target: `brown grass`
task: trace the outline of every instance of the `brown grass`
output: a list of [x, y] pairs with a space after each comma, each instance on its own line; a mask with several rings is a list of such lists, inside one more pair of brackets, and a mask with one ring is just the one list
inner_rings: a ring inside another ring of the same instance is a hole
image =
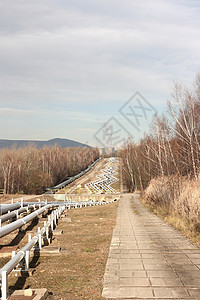
[[15, 289], [34, 288], [47, 288], [50, 293], [49, 299], [102, 299], [101, 294], [104, 274], [113, 228], [115, 224], [117, 207], [119, 203], [115, 202], [108, 205], [69, 210], [66, 216], [71, 218], [73, 222], [66, 222], [64, 218], [59, 222], [58, 229], [62, 229], [64, 233], [54, 238], [52, 245], [59, 246], [67, 251], [57, 255], [47, 256], [40, 256], [37, 262], [37, 267], [34, 268], [33, 276], [21, 280], [13, 278], [8, 281]]
[[143, 201], [148, 208], [149, 209], [158, 215], [164, 218], [166, 221], [179, 230], [186, 236], [198, 244], [200, 244], [200, 195], [199, 180], [173, 176], [167, 177], [162, 177], [152, 180], [143, 195]]
[[6, 194], [0, 194], [0, 204], [5, 203], [11, 203], [12, 198], [14, 199], [19, 198], [24, 196], [25, 195], [15, 194], [14, 195], [8, 194], [10, 195]]

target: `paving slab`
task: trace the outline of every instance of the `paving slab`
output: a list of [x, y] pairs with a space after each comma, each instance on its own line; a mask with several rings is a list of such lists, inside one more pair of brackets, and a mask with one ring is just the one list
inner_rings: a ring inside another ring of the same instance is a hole
[[26, 296], [26, 290], [18, 290], [14, 291], [14, 292], [9, 299], [10, 300], [33, 300], [43, 300], [47, 299], [48, 295], [48, 292], [46, 288], [43, 288], [39, 289], [34, 289], [33, 291], [33, 295], [31, 296]]
[[104, 278], [104, 284], [102, 296], [108, 299], [178, 299], [180, 300], [185, 299], [200, 300], [200, 248], [193, 244], [176, 230], [166, 223], [161, 219], [148, 211], [142, 204], [137, 194], [124, 194], [120, 200], [115, 229], [114, 227]]

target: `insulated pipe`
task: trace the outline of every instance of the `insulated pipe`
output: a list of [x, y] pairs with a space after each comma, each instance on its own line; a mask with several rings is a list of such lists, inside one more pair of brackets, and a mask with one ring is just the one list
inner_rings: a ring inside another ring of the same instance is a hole
[[18, 203], [11, 204], [7, 204], [1, 205], [0, 203], [0, 213], [1, 215], [7, 213], [8, 211], [12, 211], [21, 207], [21, 203], [17, 202]]
[[[3, 271], [7, 271], [7, 276], [17, 265], [25, 256], [26, 252], [27, 251], [31, 250], [33, 247], [38, 241], [40, 236], [42, 236], [46, 231], [46, 230], [50, 225], [51, 220], [49, 220], [46, 224], [31, 240], [7, 263], [4, 267], [0, 269], [0, 278], [1, 276]], [[65, 206], [63, 206], [61, 210], [59, 212], [59, 216], [62, 214], [65, 208]], [[52, 218], [53, 220], [53, 216], [52, 214]]]
[[38, 205], [43, 206], [47, 205], [47, 203], [45, 202], [32, 201], [30, 202], [24, 202], [24, 206], [30, 205], [34, 205], [35, 204], [36, 206], [40, 206]]
[[[50, 201], [47, 203], [55, 206], [59, 206], [58, 207], [60, 206], [67, 205], [71, 203], [75, 203], [79, 201], [72, 201], [74, 202], [66, 201]], [[24, 204], [29, 205], [36, 204], [37, 207], [38, 203], [39, 202], [27, 202]], [[44, 202], [42, 202], [38, 204], [42, 204], [42, 206], [44, 205], [48, 205]]]
[[[1, 284], [2, 284], [1, 288], [2, 292], [2, 298], [3, 300], [8, 299], [8, 280], [7, 276], [18, 264], [24, 257], [25, 259], [25, 268], [28, 268], [29, 262], [29, 252], [37, 242], [41, 243], [41, 238], [45, 231], [48, 231], [48, 227], [50, 227], [51, 221], [53, 221], [54, 217], [54, 213], [52, 213], [51, 218], [49, 215], [48, 220], [48, 221], [43, 228], [39, 231], [37, 235], [32, 238], [11, 260], [1, 269], [0, 270], [0, 276], [2, 280]], [[24, 221], [22, 225], [34, 218], [43, 212], [47, 209], [51, 208], [54, 205], [47, 205], [44, 207], [39, 209], [35, 212], [30, 214], [30, 215], [20, 219]], [[58, 213], [57, 218], [59, 218], [62, 213], [65, 209], [67, 205], [62, 205], [64, 206], [61, 206], [57, 209]], [[14, 224], [19, 225], [19, 220], [9, 224], [10, 225]], [[90, 201], [84, 203], [88, 203], [93, 204], [93, 202], [91, 201]], [[15, 229], [19, 228], [17, 225]], [[2, 230], [0, 230], [0, 233], [2, 233]], [[3, 228], [7, 227], [8, 229], [8, 225]], [[31, 214], [32, 216], [30, 220], [30, 218]], [[14, 229], [10, 231], [10, 232], [14, 230]], [[48, 234], [47, 237], [48, 239]]]
[[18, 215], [19, 214], [27, 211], [27, 209], [30, 210], [30, 209], [34, 209], [34, 206], [32, 205], [27, 205], [29, 206], [25, 207], [19, 209], [3, 215], [1, 216], [0, 217], [1, 223], [5, 222], [10, 219], [17, 217]]
[[89, 167], [78, 174], [74, 176], [71, 177], [65, 181], [57, 185], [50, 188], [48, 188], [48, 191], [44, 194], [48, 193], [50, 193], [48, 192], [52, 189], [61, 189], [63, 188], [70, 183], [74, 181], [78, 178], [85, 174], [87, 172], [100, 160], [102, 159], [100, 158], [97, 159], [97, 160], [93, 162], [90, 166], [87, 166]]
[[23, 258], [25, 255], [26, 251], [30, 250], [37, 242], [39, 237], [37, 235], [33, 237], [31, 241], [26, 244], [9, 262], [2, 268], [1, 267], [0, 273], [0, 277], [3, 271], [6, 271], [8, 276], [10, 273], [17, 265]]
[[23, 203], [27, 206], [28, 205], [33, 205], [35, 204], [37, 206], [44, 206], [48, 204], [52, 204], [56, 206], [64, 205], [68, 203], [67, 201], [46, 201], [48, 202], [44, 201], [46, 202], [27, 202]]
[[21, 227], [35, 218], [39, 216], [38, 215], [42, 214], [43, 212], [52, 207], [52, 205], [47, 205], [43, 207], [22, 218], [15, 221], [10, 224], [6, 225], [1, 228], [0, 229], [0, 238], [19, 228]]
[[7, 275], [12, 271], [23, 258], [24, 256], [24, 251], [20, 250], [6, 265], [2, 268], [0, 272], [0, 277], [3, 271], [7, 271]]
[[[50, 224], [54, 217], [54, 212], [52, 212], [51, 216], [48, 221], [49, 222], [45, 222], [45, 226], [40, 230], [40, 228], [38, 234], [31, 239], [30, 234], [29, 237], [29, 242], [14, 256], [13, 257], [0, 271], [1, 283], [2, 300], [6, 300], [9, 298], [8, 295], [8, 276], [13, 269], [24, 259], [25, 259], [25, 270], [29, 270], [29, 259], [30, 251], [38, 241], [39, 245], [40, 249], [42, 246], [42, 236], [45, 232], [46, 230], [47, 236], [48, 239], [48, 232]], [[65, 205], [57, 209], [58, 213], [58, 218], [61, 214], [65, 210], [66, 206]]]

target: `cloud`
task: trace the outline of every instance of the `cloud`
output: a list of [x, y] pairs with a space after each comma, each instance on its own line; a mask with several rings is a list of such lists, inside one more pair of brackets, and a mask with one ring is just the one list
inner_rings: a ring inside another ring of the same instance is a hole
[[96, 124], [95, 115], [94, 113], [90, 113], [78, 111], [67, 111], [63, 110], [65, 111], [60, 111], [54, 112], [54, 115], [58, 117], [62, 117], [64, 119], [76, 121], [83, 121], [90, 122], [88, 123], [95, 122]]
[[35, 114], [36, 112], [32, 110], [19, 109], [13, 108], [4, 107], [0, 107], [0, 115], [12, 116], [12, 115], [16, 116], [17, 115], [19, 116], [20, 115]]
[[92, 128], [80, 128], [80, 130], [79, 128], [80, 132], [87, 132], [88, 134], [88, 132], [92, 134], [94, 132]]
[[[0, 108], [11, 107], [19, 110], [12, 112], [17, 115], [34, 111], [37, 116], [41, 118], [41, 111], [46, 110], [46, 121], [50, 122], [53, 113], [59, 114], [55, 111], [62, 111], [62, 121], [66, 117], [79, 123], [97, 118], [100, 108], [95, 113], [95, 106], [102, 107], [101, 111], [107, 112], [121, 105], [138, 90], [155, 105], [164, 105], [170, 96], [173, 81], [191, 82], [200, 66], [200, 17], [200, 6], [199, 1], [191, 0], [168, 0], [148, 0], [140, 1], [124, 0], [104, 0], [100, 1], [88, 0], [83, 1], [79, 0], [43, 0], [39, 1], [31, 0], [8, 0], [0, 2], [0, 41], [1, 45], [0, 54], [0, 89], [1, 97]], [[0, 113], [11, 115], [10, 109]], [[82, 114], [86, 108], [88, 115]], [[55, 110], [55, 105], [61, 108]], [[81, 115], [72, 112], [79, 111]]]

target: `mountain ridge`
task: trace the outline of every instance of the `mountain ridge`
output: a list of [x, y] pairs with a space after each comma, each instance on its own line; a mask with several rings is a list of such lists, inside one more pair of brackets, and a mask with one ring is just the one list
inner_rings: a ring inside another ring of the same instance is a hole
[[34, 145], [38, 148], [41, 148], [45, 146], [49, 146], [51, 147], [55, 145], [57, 145], [61, 147], [61, 148], [74, 147], [86, 147], [91, 148], [91, 146], [69, 139], [61, 138], [54, 138], [46, 141], [32, 140], [16, 140], [4, 139], [0, 139], [0, 149], [3, 148], [10, 148], [14, 146], [18, 148], [30, 145]]

